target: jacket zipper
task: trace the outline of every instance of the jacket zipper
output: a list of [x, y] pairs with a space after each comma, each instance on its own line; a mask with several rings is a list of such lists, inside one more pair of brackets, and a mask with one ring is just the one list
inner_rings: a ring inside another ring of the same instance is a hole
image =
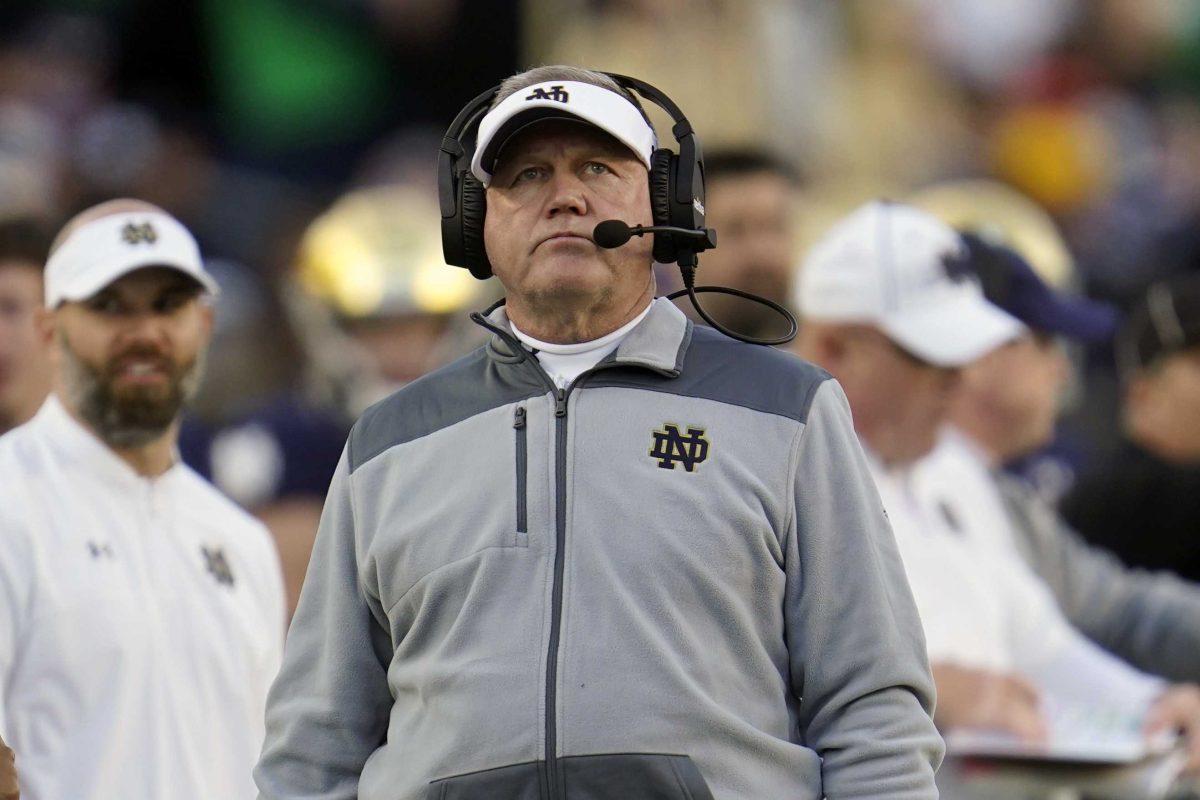
[[559, 646], [561, 634], [562, 602], [565, 564], [566, 500], [567, 418], [568, 400], [570, 393], [580, 386], [593, 372], [614, 365], [600, 364], [581, 374], [565, 389], [556, 386], [542, 367], [535, 360], [535, 366], [552, 388], [555, 400], [556, 439], [555, 489], [556, 493], [556, 543], [553, 586], [551, 627], [547, 657], [546, 680], [545, 755], [550, 800], [558, 800], [565, 797], [560, 791], [557, 757], [557, 694], [556, 690]]
[[514, 412], [513, 427], [515, 431], [516, 491], [516, 530], [518, 534], [528, 534], [527, 511], [527, 449], [526, 410], [525, 406], [517, 406]]
[[614, 365], [600, 364], [581, 374], [565, 389], [557, 386], [534, 356], [528, 353], [512, 335], [490, 324], [482, 314], [471, 314], [473, 320], [500, 336], [517, 352], [524, 353], [538, 375], [554, 397], [556, 462], [555, 467], [555, 520], [556, 538], [552, 600], [552, 613], [546, 671], [544, 732], [545, 736], [544, 757], [546, 767], [547, 789], [546, 796], [551, 800], [565, 800], [564, 793], [560, 792], [557, 758], [557, 675], [562, 609], [563, 586], [565, 566], [567, 409], [569, 394], [593, 372]]
[[[560, 639], [563, 587], [565, 565], [566, 489], [567, 390], [555, 386], [556, 450], [555, 479], [556, 502], [555, 507], [556, 543], [552, 592], [552, 614], [547, 656], [545, 698], [546, 702], [545, 731], [545, 756], [549, 788], [549, 799], [560, 798], [557, 759], [557, 694], [556, 690], [559, 643]], [[545, 373], [538, 363], [538, 369]]]

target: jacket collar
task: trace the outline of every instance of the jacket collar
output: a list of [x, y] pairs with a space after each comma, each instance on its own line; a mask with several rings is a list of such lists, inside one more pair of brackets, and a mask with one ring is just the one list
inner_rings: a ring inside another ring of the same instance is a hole
[[[613, 353], [600, 363], [625, 365], [649, 369], [667, 377], [678, 377], [692, 336], [693, 324], [674, 304], [664, 298], [657, 298], [652, 301], [649, 312], [628, 334]], [[498, 361], [510, 363], [524, 360], [529, 356], [512, 333], [503, 300], [490, 308], [470, 315], [475, 322], [490, 330], [493, 334], [487, 346], [489, 356]]]

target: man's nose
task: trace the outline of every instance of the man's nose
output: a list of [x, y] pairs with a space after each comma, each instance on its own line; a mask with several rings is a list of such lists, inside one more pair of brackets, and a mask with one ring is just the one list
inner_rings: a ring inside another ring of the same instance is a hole
[[937, 367], [936, 378], [942, 391], [948, 394], [954, 392], [961, 383], [963, 371], [961, 367]]
[[120, 339], [123, 344], [146, 344], [157, 345], [164, 344], [167, 340], [167, 327], [162, 315], [147, 311], [131, 314], [125, 319], [120, 334]]
[[578, 176], [564, 172], [556, 172], [550, 184], [551, 195], [547, 210], [548, 216], [554, 217], [564, 213], [583, 215], [587, 213], [588, 205], [583, 183]]

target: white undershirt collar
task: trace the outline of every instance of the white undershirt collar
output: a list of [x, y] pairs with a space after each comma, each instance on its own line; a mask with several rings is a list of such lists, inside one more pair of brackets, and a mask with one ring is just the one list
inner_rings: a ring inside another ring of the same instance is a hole
[[509, 324], [513, 333], [521, 343], [533, 351], [539, 362], [559, 387], [565, 386], [581, 374], [594, 366], [619, 346], [622, 340], [644, 319], [653, 304], [653, 300], [639, 315], [621, 327], [602, 337], [585, 342], [564, 344], [543, 342], [521, 331], [510, 318]]

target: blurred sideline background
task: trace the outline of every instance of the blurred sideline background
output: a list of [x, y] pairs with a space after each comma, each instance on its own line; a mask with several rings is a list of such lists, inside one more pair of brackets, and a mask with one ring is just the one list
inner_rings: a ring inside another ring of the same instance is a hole
[[[206, 386], [183, 441], [184, 456], [231, 495], [266, 518], [301, 573], [320, 499], [349, 424], [364, 406], [479, 341], [462, 312], [498, 297], [497, 288], [441, 265], [435, 189], [436, 147], [449, 120], [470, 98], [524, 67], [567, 62], [642, 77], [678, 101], [710, 150], [733, 145], [763, 147], [792, 163], [803, 178], [795, 260], [832, 220], [871, 196], [903, 197], [948, 179], [993, 178], [1037, 201], [1062, 231], [1068, 248], [1034, 264], [1053, 281], [1126, 306], [1155, 278], [1200, 266], [1200, 7], [1197, 0], [591, 0], [83, 0], [39, 3], [5, 0], [0, 6], [0, 219], [34, 217], [53, 230], [80, 208], [114, 196], [135, 196], [165, 207], [193, 230], [224, 288]], [[1063, 433], [1085, 453], [1111, 444], [1117, 394], [1110, 351], [1078, 352], [1081, 376]]]

